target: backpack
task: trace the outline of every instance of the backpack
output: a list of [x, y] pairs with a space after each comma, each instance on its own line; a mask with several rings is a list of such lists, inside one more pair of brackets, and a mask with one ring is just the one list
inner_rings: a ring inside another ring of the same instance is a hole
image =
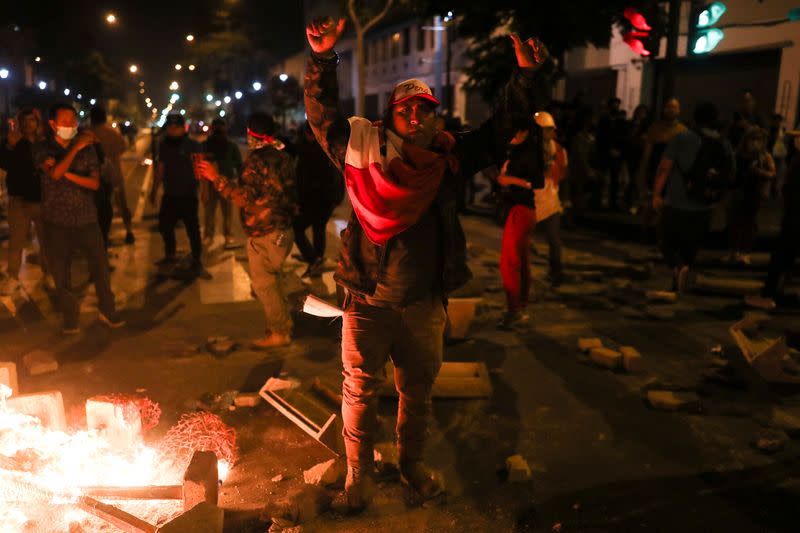
[[701, 140], [701, 144], [696, 157], [690, 168], [684, 174], [684, 180], [687, 197], [692, 200], [708, 205], [719, 202], [725, 194], [735, 184], [735, 172], [733, 162], [724, 140], [720, 137], [714, 137], [699, 133]]

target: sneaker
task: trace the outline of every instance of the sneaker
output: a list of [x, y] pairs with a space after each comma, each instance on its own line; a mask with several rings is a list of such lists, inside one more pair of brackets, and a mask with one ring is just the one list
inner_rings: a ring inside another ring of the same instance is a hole
[[374, 482], [369, 468], [348, 465], [345, 483], [345, 494], [347, 502], [348, 511], [353, 514], [362, 512], [370, 503], [374, 494]]
[[126, 325], [126, 321], [122, 319], [115, 313], [111, 315], [107, 315], [101, 312], [100, 312], [98, 317], [100, 321], [108, 327], [112, 329], [117, 329], [122, 327]]
[[127, 231], [125, 238], [125, 244], [130, 245], [134, 244], [135, 242], [135, 237], [132, 231]]
[[523, 323], [528, 320], [529, 316], [526, 312], [520, 311], [507, 311], [503, 316], [498, 325], [498, 329], [508, 330]]
[[0, 295], [5, 296], [10, 296], [18, 292], [22, 287], [21, 283], [17, 278], [13, 277], [9, 277], [2, 285], [0, 289]]
[[445, 488], [441, 473], [426, 467], [422, 462], [418, 461], [408, 465], [403, 465], [402, 462], [400, 467], [401, 477], [401, 483], [415, 492], [421, 498], [426, 501], [437, 497], [444, 493]]
[[272, 332], [263, 337], [252, 342], [251, 347], [258, 350], [261, 350], [287, 346], [291, 344], [292, 340], [291, 335], [287, 333], [280, 333]]

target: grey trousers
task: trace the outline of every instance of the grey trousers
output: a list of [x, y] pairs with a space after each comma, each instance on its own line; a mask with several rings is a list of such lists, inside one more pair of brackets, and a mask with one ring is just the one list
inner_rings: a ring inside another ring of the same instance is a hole
[[293, 244], [294, 238], [292, 229], [274, 231], [267, 235], [255, 237], [249, 237], [247, 249], [252, 287], [264, 309], [267, 332], [280, 333], [291, 333], [293, 324], [289, 309], [288, 302], [283, 285], [282, 266], [290, 251]]

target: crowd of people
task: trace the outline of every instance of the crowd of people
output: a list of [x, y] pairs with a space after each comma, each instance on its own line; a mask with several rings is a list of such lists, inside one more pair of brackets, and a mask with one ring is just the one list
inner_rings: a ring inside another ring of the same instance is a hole
[[[158, 147], [150, 202], [160, 199], [158, 225], [165, 251], [158, 268], [186, 279], [211, 279], [203, 264], [203, 253], [215, 240], [217, 206], [222, 213], [224, 246], [236, 248], [231, 219], [235, 207], [240, 213], [253, 292], [264, 309], [265, 333], [252, 346], [267, 349], [292, 343], [293, 322], [282, 279], [282, 268], [295, 243], [308, 266], [303, 276], [319, 276], [325, 266], [326, 224], [347, 190], [353, 214], [341, 236], [341, 250], [334, 278], [342, 292], [343, 433], [348, 467], [345, 489], [349, 507], [356, 512], [368, 505], [373, 488], [378, 393], [387, 359], [392, 358], [399, 399], [397, 431], [401, 480], [424, 499], [433, 498], [444, 491], [442, 477], [423, 463], [432, 387], [442, 362], [447, 296], [470, 280], [465, 235], [458, 216], [465, 180], [491, 163], [501, 169], [496, 181], [507, 209], [502, 239], [500, 270], [508, 308], [499, 326], [508, 329], [527, 319], [530, 287], [530, 233], [537, 224], [544, 228], [549, 246], [549, 280], [554, 286], [564, 282], [560, 232], [563, 212], [573, 216], [593, 207], [640, 213], [647, 227], [658, 218], [658, 240], [677, 294], [686, 289], [714, 207], [728, 201], [731, 260], [748, 264], [759, 206], [768, 195], [782, 194], [785, 204], [783, 224], [758, 305], [780, 296], [783, 281], [792, 268], [800, 241], [800, 134], [781, 130], [777, 118], [768, 130], [760, 124], [749, 92], [729, 128], [723, 129], [716, 106], [708, 102], [696, 106], [689, 124], [682, 123], [680, 101], [668, 98], [656, 120], [640, 105], [628, 121], [617, 98], [609, 99], [607, 111], [596, 123], [579, 99], [568, 106], [552, 106], [538, 100], [549, 53], [541, 42], [512, 35], [517, 66], [498, 98], [493, 115], [476, 129], [451, 133], [437, 114], [439, 101], [425, 82], [413, 78], [397, 84], [389, 96], [383, 121], [340, 115], [335, 45], [344, 28], [344, 19], [313, 21], [305, 30], [311, 48], [304, 89], [307, 121], [291, 144], [280, 138], [278, 123], [266, 112], [253, 112], [247, 122], [248, 155], [245, 159], [220, 118], [203, 144], [190, 137], [182, 115], [168, 114]], [[16, 127], [3, 143], [1, 165], [7, 172], [11, 237], [5, 292], [18, 289], [22, 253], [32, 223], [36, 229], [45, 283], [54, 286], [65, 334], [79, 332], [79, 304], [70, 278], [75, 251], [83, 252], [98, 297], [99, 319], [111, 329], [125, 325], [114, 304], [107, 250], [114, 207], [122, 216], [128, 245], [135, 242], [120, 164], [125, 142], [118, 132], [107, 125], [103, 108], [91, 110], [91, 127], [79, 132], [75, 108], [57, 103], [49, 112], [47, 125], [35, 109], [20, 110]], [[175, 230], [181, 221], [192, 250], [187, 262], [178, 257]], [[204, 224], [199, 223], [201, 202], [205, 209]]]

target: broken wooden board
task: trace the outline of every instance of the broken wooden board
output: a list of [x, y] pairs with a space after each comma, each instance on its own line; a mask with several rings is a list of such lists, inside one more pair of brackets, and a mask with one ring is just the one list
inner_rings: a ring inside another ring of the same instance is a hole
[[730, 333], [746, 360], [764, 380], [772, 382], [800, 384], [800, 376], [795, 372], [789, 372], [795, 365], [789, 354], [790, 350], [784, 336], [773, 339], [767, 338], [756, 338], [748, 336], [747, 331], [756, 330], [764, 318], [756, 316], [748, 316], [731, 326]]
[[100, 518], [126, 533], [156, 533], [157, 527], [112, 505], [106, 504], [87, 496], [82, 496], [78, 498], [77, 506], [84, 511]]
[[[492, 394], [492, 387], [487, 368], [484, 362], [444, 362], [436, 379], [433, 386], [432, 397], [437, 398], [465, 399], [474, 398], [489, 398]], [[385, 397], [394, 397], [398, 395], [394, 381], [394, 366], [391, 361], [387, 363], [386, 370], [387, 379], [381, 390], [381, 395]]]
[[343, 444], [337, 415], [313, 396], [297, 388], [290, 388], [279, 390], [271, 390], [269, 379], [258, 393], [261, 397], [306, 433], [332, 451], [338, 456], [343, 452]]

